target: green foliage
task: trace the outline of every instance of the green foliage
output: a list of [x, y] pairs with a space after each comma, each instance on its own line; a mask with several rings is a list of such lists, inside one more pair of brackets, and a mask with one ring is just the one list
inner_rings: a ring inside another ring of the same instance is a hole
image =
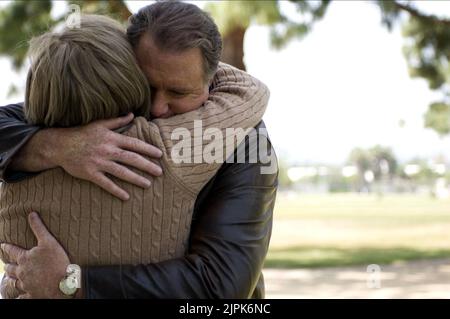
[[363, 173], [371, 168], [371, 158], [369, 153], [370, 152], [366, 150], [361, 148], [356, 148], [351, 151], [351, 152], [349, 156], [349, 161], [348, 159], [349, 164], [353, 164], [357, 167], [359, 172]]
[[[369, 150], [369, 155], [372, 161], [372, 165], [371, 169], [373, 170], [376, 180], [380, 179], [384, 173], [391, 177], [396, 173], [397, 167], [397, 161], [391, 149], [387, 147], [383, 147], [378, 145]], [[385, 172], [382, 170], [386, 170]]]
[[305, 19], [302, 21], [293, 21], [285, 15], [281, 15], [282, 17], [277, 25], [271, 29], [271, 42], [274, 47], [278, 49], [282, 48], [293, 39], [305, 36], [311, 30], [314, 23], [322, 19], [324, 16], [331, 1], [330, 0], [314, 1], [290, 0], [296, 7], [298, 12], [300, 12]]
[[428, 82], [430, 89], [438, 91], [442, 93], [442, 100], [431, 104], [425, 116], [425, 127], [431, 128], [441, 135], [445, 135], [450, 133], [450, 106], [448, 102], [450, 95], [450, 70], [449, 66], [450, 56], [450, 20], [441, 18], [434, 15], [428, 15], [421, 12], [410, 4], [404, 4], [392, 0], [388, 1], [377, 1], [383, 16], [383, 21], [390, 29], [395, 21], [401, 21], [401, 14], [403, 13], [408, 17], [403, 23], [403, 36], [405, 39], [404, 54], [408, 64], [411, 77], [423, 78]]
[[384, 177], [392, 177], [396, 174], [397, 170], [397, 161], [394, 154], [390, 148], [384, 147], [378, 145], [369, 149], [356, 148], [352, 150], [349, 156], [348, 163], [354, 165], [358, 168], [358, 176], [360, 181], [363, 182], [364, 180], [364, 173], [369, 170], [373, 172], [375, 181], [378, 181]]
[[[404, 52], [409, 68], [411, 76], [425, 79], [431, 89], [442, 93], [442, 99], [431, 105], [425, 117], [425, 126], [433, 129], [441, 135], [450, 134], [450, 65], [450, 20], [426, 14], [414, 7], [413, 3], [396, 0], [375, 0], [371, 2], [380, 8], [382, 24], [391, 30], [396, 23], [402, 25], [405, 42]], [[224, 37], [236, 29], [245, 30], [253, 23], [259, 23], [270, 27], [271, 43], [276, 48], [281, 48], [294, 39], [303, 37], [311, 31], [314, 24], [324, 18], [331, 0], [306, 1], [302, 0], [289, 0], [289, 4], [296, 9], [297, 16], [283, 12], [281, 1], [277, 0], [257, 1], [238, 0], [213, 2], [206, 5], [206, 10], [210, 12], [216, 21]], [[39, 1], [14, 1], [0, 10], [0, 55], [11, 56], [14, 67], [18, 70], [23, 64], [28, 46], [28, 40], [34, 36], [46, 31], [65, 18], [62, 17], [51, 18], [52, 0], [41, 0]], [[66, 2], [80, 5], [83, 12], [105, 14], [125, 22], [130, 13], [123, 0], [76, 0]]]
[[224, 1], [208, 3], [205, 8], [214, 18], [222, 34], [224, 35], [232, 31], [234, 28], [239, 27], [247, 29], [253, 21], [266, 25], [272, 25], [284, 19], [279, 10], [279, 4], [277, 0], [261, 1], [235, 0], [237, 1]]
[[450, 104], [439, 103], [432, 103], [429, 107], [428, 111], [425, 115], [425, 126], [428, 128], [432, 128], [440, 134], [445, 135], [450, 133]]
[[438, 20], [421, 19], [411, 17], [403, 29], [404, 37], [408, 40], [404, 50], [410, 69], [411, 76], [425, 78], [428, 82], [431, 89], [435, 90], [440, 89], [449, 84], [450, 76], [450, 71], [448, 64], [450, 57], [450, 24], [442, 22], [437, 22]]
[[[397, 24], [401, 24], [403, 28], [403, 35], [406, 41], [404, 52], [412, 77], [419, 77], [427, 80], [431, 89], [441, 91], [444, 98], [437, 104], [446, 105], [447, 111], [449, 106], [447, 102], [450, 98], [450, 20], [443, 19], [436, 16], [422, 13], [409, 2], [406, 4], [397, 0], [375, 0], [371, 2], [380, 8], [381, 22], [390, 30]], [[282, 12], [279, 1], [274, 0], [268, 1], [241, 1], [225, 1], [208, 5], [207, 8], [218, 22], [222, 33], [226, 36], [234, 27], [239, 26], [245, 30], [253, 22], [264, 24], [270, 26], [271, 41], [273, 46], [278, 49], [283, 47], [293, 39], [303, 37], [311, 31], [313, 24], [323, 18], [331, 2], [330, 0], [315, 1], [293, 0], [288, 1], [295, 6], [300, 18], [294, 20]], [[426, 115], [425, 125], [442, 135], [450, 133], [450, 119], [448, 112], [431, 105]]]
[[[41, 0], [39, 1], [14, 1], [9, 4], [0, 10], [0, 54], [11, 57], [15, 69], [19, 70], [24, 63], [28, 47], [29, 40], [34, 37], [48, 31], [58, 23], [64, 21], [65, 15], [52, 19], [51, 12], [54, 3], [50, 0]], [[123, 1], [115, 1], [103, 0], [99, 1], [79, 0], [77, 1], [65, 1], [69, 4], [76, 4], [80, 6], [83, 12], [109, 15], [124, 22], [130, 13]]]
[[81, 8], [83, 13], [96, 14], [107, 15], [111, 17], [120, 21], [125, 22], [131, 14], [127, 6], [123, 0], [98, 0], [94, 1], [90, 0], [69, 0], [68, 3], [77, 5]]
[[379, 6], [381, 14], [382, 22], [390, 31], [393, 27], [395, 23], [396, 23], [400, 16], [400, 10], [398, 6], [397, 7], [397, 2], [393, 0], [386, 0], [382, 1], [374, 1], [374, 3], [378, 6]]
[[225, 36], [230, 33], [236, 28], [240, 28], [247, 29], [253, 22], [259, 24], [271, 26], [271, 37], [272, 45], [276, 48], [281, 48], [291, 40], [306, 35], [311, 29], [313, 23], [324, 17], [327, 8], [331, 0], [325, 0], [309, 2], [302, 0], [289, 0], [296, 8], [300, 12], [306, 16], [307, 14], [310, 19], [303, 21], [294, 21], [281, 11], [280, 5], [280, 1], [276, 0], [260, 1], [236, 0], [238, 1], [225, 1], [209, 3], [205, 6], [205, 10], [209, 12], [214, 18], [219, 27], [220, 31]]
[[50, 0], [42, 1], [21, 1], [13, 2], [0, 11], [0, 55], [6, 55], [12, 57], [13, 66], [18, 69], [22, 66], [28, 49], [28, 42], [32, 37], [49, 30], [57, 21], [53, 20], [50, 15], [52, 4]]

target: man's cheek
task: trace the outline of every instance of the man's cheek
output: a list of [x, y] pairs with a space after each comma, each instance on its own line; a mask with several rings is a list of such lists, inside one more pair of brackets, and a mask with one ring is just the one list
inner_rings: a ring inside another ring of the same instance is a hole
[[192, 111], [197, 109], [204, 103], [197, 99], [191, 99], [185, 98], [187, 99], [180, 100], [177, 104], [173, 103], [171, 107], [171, 110], [176, 114], [181, 114]]
[[206, 93], [202, 95], [197, 97], [194, 99], [193, 100], [191, 104], [192, 104], [192, 106], [190, 110], [194, 110], [199, 108], [200, 107], [208, 100], [209, 94], [210, 93]]
[[201, 95], [201, 99], [200, 97], [201, 101], [200, 105], [204, 104], [208, 99], [209, 97], [209, 92], [207, 89], [202, 96]]

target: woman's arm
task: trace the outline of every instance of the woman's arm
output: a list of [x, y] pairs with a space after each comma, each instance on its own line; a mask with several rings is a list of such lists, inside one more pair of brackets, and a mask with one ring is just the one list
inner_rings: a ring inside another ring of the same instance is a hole
[[[211, 172], [217, 171], [221, 165], [234, 152], [238, 145], [242, 143], [249, 130], [253, 128], [261, 121], [267, 107], [270, 93], [266, 85], [245, 72], [224, 63], [220, 63], [218, 71], [215, 75], [208, 100], [196, 110], [162, 119], [156, 119], [151, 122], [148, 139], [163, 151], [166, 170], [170, 172], [177, 181], [179, 185], [183, 185], [187, 193], [191, 193], [196, 196], [211, 177]], [[191, 137], [186, 143], [180, 143], [180, 135]], [[207, 157], [212, 150], [216, 150], [214, 156]], [[189, 148], [180, 151], [180, 146]]]

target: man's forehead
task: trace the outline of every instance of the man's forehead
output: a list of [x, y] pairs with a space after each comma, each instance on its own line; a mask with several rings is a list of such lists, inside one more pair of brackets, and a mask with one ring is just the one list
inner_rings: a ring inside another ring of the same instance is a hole
[[202, 64], [202, 54], [200, 48], [190, 48], [179, 50], [162, 48], [156, 44], [153, 40], [151, 36], [146, 33], [141, 38], [137, 47], [138, 52], [141, 58], [143, 58], [154, 63], [164, 63], [169, 62], [172, 64], [181, 64], [184, 60], [188, 59], [197, 63]]
[[168, 72], [159, 72], [159, 70], [148, 67], [146, 70], [148, 80], [152, 86], [156, 87], [160, 87], [171, 90], [176, 91], [182, 92], [187, 91], [191, 91], [199, 89], [200, 83], [192, 79], [192, 75], [186, 74], [183, 72], [176, 73]]
[[197, 48], [184, 50], [180, 52], [167, 51], [159, 49], [152, 39], [148, 36], [144, 35], [139, 43], [137, 55], [139, 63], [146, 73], [148, 78], [153, 82], [163, 82], [171, 86], [192, 88], [200, 78], [203, 78], [203, 62], [201, 50]]

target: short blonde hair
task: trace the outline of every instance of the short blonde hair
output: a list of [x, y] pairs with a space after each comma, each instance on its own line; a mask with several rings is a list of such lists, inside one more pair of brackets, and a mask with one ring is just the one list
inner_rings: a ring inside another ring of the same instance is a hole
[[95, 120], [117, 117], [133, 112], [137, 115], [148, 117], [150, 113], [150, 89], [146, 78], [138, 65], [132, 48], [127, 39], [124, 27], [114, 20], [105, 16], [93, 15], [82, 15], [81, 20], [81, 27], [70, 29], [66, 27], [60, 32], [49, 32], [31, 40], [29, 53], [31, 64], [27, 79], [25, 102], [25, 114], [29, 123], [48, 127], [63, 127], [83, 125]]

